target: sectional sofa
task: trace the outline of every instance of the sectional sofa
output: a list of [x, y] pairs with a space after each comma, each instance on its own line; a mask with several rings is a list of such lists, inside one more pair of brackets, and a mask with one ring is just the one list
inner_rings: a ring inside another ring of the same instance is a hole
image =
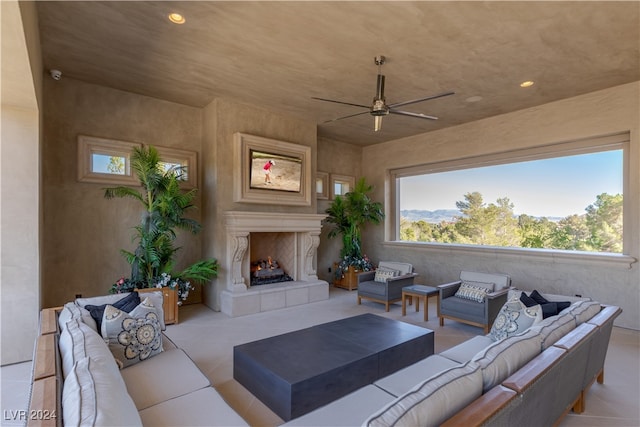
[[[438, 426], [515, 425], [528, 426], [553, 425], [569, 411], [581, 412], [584, 407], [584, 395], [594, 380], [603, 381], [603, 367], [614, 319], [621, 313], [621, 309], [580, 298], [542, 294], [548, 301], [570, 301], [571, 305], [559, 314], [549, 317], [519, 333], [494, 341], [490, 335], [477, 336], [439, 354], [433, 355], [301, 417], [288, 422], [283, 426], [338, 426], [349, 425], [380, 426]], [[521, 291], [510, 290], [509, 302], [515, 300]]]
[[[85, 307], [113, 304], [122, 299], [125, 293], [101, 297], [80, 299], [56, 309], [46, 309], [41, 312], [40, 329], [35, 349], [28, 425], [134, 426], [138, 425], [161, 426], [244, 426], [248, 425], [224, 400], [185, 352], [177, 347], [162, 333], [162, 351], [137, 363], [120, 369], [113, 354], [98, 331], [96, 321]], [[143, 298], [149, 297], [150, 306], [157, 310], [153, 316], [158, 319], [158, 329], [164, 329], [161, 292], [139, 294]]]
[[[477, 336], [439, 354], [433, 355], [284, 425], [289, 426], [334, 426], [355, 425], [378, 426], [400, 425], [447, 426], [501, 425], [552, 425], [572, 409], [577, 412], [584, 410], [584, 395], [594, 381], [603, 382], [604, 362], [614, 320], [621, 312], [620, 308], [582, 299], [542, 294], [551, 301], [572, 301], [570, 307], [515, 335], [495, 341], [489, 336]], [[91, 316], [82, 308], [87, 304], [112, 304], [116, 296], [109, 296], [67, 303], [63, 309], [44, 309], [41, 314], [40, 332], [35, 348], [30, 414], [28, 425], [207, 425], [234, 426], [247, 424], [224, 400], [184, 352], [163, 336], [163, 351], [147, 360], [119, 370], [100, 335], [93, 328]]]

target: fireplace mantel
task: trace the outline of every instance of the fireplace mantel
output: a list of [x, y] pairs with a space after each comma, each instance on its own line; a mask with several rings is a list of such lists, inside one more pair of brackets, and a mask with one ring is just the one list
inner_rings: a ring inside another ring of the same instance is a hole
[[327, 215], [321, 214], [272, 213], [258, 212], [229, 211], [225, 213], [225, 225], [227, 232], [233, 233], [252, 232], [308, 232], [315, 231], [320, 232], [322, 226], [321, 222]]
[[[224, 313], [234, 316], [249, 314], [328, 298], [328, 283], [318, 279], [314, 264], [319, 244], [322, 221], [327, 215], [317, 214], [229, 211], [224, 213], [224, 221], [227, 242], [226, 258], [223, 265], [227, 273], [226, 287], [221, 294], [221, 308]], [[248, 277], [250, 269], [248, 252], [251, 233], [264, 233], [262, 232], [295, 233], [295, 262], [292, 276], [294, 281], [256, 287], [250, 287]]]

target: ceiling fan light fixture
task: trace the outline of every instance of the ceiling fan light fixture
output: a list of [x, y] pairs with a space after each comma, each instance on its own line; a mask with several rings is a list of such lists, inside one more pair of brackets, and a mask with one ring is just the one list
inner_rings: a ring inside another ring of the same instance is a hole
[[377, 116], [374, 116], [374, 131], [377, 132], [381, 130], [383, 116], [379, 115], [375, 115]]

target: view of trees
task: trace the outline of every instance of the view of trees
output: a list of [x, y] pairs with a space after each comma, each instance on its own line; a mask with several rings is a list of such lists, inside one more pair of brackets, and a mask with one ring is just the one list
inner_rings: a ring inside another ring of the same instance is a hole
[[582, 215], [570, 215], [555, 222], [545, 217], [539, 218], [524, 214], [518, 216], [514, 214], [514, 204], [506, 197], [497, 199], [495, 203], [486, 204], [478, 191], [464, 194], [464, 201], [455, 202], [461, 214], [452, 221], [443, 221], [437, 224], [431, 224], [424, 220], [412, 221], [402, 218], [400, 225], [400, 239], [406, 241], [453, 243], [513, 247], [541, 248], [601, 252], [622, 253], [623, 205], [623, 196], [603, 193], [596, 197], [596, 201], [585, 209], [586, 213]]

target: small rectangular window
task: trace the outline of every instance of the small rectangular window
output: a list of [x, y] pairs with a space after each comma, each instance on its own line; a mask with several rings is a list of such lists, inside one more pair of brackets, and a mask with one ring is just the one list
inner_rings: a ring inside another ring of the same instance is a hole
[[105, 139], [81, 135], [78, 138], [78, 180], [84, 182], [127, 185], [138, 185], [137, 178], [132, 174], [130, 162], [131, 155], [135, 147], [141, 147], [141, 144], [123, 141]]
[[336, 196], [342, 196], [351, 191], [355, 184], [355, 177], [351, 176], [333, 174], [331, 175], [332, 187], [332, 200]]

